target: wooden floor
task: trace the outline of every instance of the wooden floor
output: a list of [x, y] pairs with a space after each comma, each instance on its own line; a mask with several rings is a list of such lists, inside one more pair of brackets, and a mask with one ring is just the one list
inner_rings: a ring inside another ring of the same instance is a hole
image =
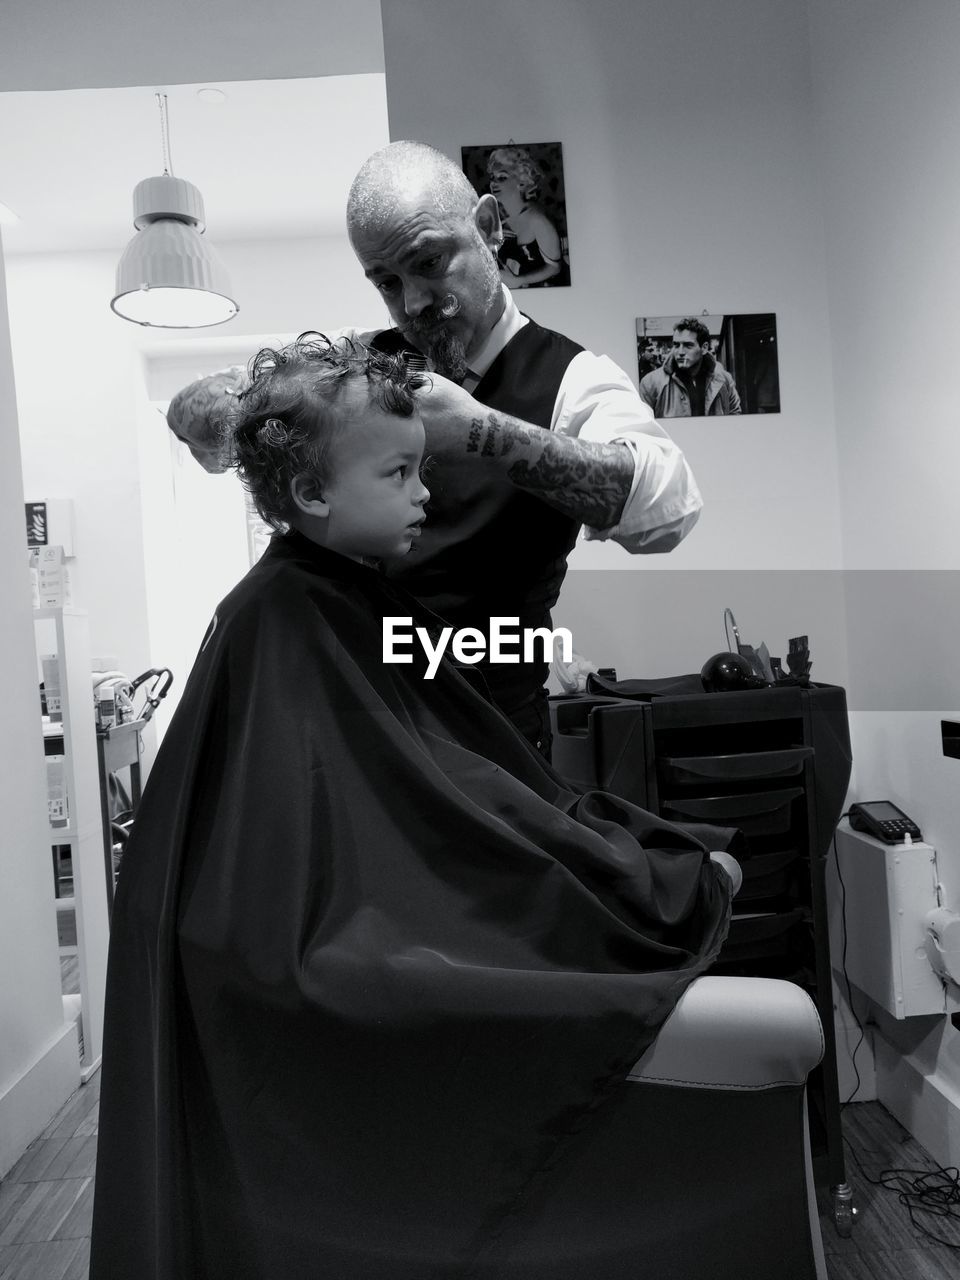
[[886, 1169], [934, 1170], [938, 1167], [918, 1142], [877, 1102], [850, 1104], [843, 1110], [842, 1125], [847, 1144], [845, 1164], [858, 1212], [851, 1237], [840, 1238], [833, 1225], [832, 1207], [825, 1196], [820, 1199], [822, 1235], [830, 1280], [958, 1280], [960, 1276], [960, 1203], [953, 1205], [953, 1218], [945, 1218], [922, 1212], [914, 1214], [920, 1224], [955, 1246], [934, 1243], [911, 1224], [907, 1209], [899, 1203], [897, 1194], [869, 1182]]
[[0, 1280], [87, 1280], [96, 1152], [99, 1091], [99, 1071], [87, 1085], [81, 1087], [0, 1185]]
[[[68, 1103], [0, 1185], [0, 1280], [87, 1280], [99, 1096], [99, 1072]], [[859, 1211], [851, 1238], [838, 1237], [826, 1195], [821, 1206], [822, 1231], [830, 1280], [959, 1280], [960, 1250], [926, 1240], [913, 1226], [895, 1194], [873, 1187], [856, 1165], [857, 1158], [871, 1177], [886, 1167], [936, 1168], [925, 1152], [877, 1102], [850, 1105], [844, 1112], [844, 1128], [854, 1155], [848, 1155], [848, 1175]], [[960, 1244], [960, 1220], [932, 1219], [931, 1224], [937, 1233]], [[768, 1280], [764, 1277], [747, 1277], [743, 1280]]]

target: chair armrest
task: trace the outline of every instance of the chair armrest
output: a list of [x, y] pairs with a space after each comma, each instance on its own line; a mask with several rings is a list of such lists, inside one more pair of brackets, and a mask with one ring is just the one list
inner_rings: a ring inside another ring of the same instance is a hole
[[709, 855], [711, 861], [720, 866], [727, 874], [731, 882], [731, 897], [735, 897], [742, 885], [743, 875], [742, 869], [736, 858], [726, 851], [712, 851]]
[[798, 985], [781, 979], [707, 975], [696, 980], [687, 988], [653, 1043], [629, 1073], [629, 1080], [692, 1087], [752, 1090], [788, 1084], [801, 1085], [824, 1055], [823, 1033], [817, 1009], [810, 997]]

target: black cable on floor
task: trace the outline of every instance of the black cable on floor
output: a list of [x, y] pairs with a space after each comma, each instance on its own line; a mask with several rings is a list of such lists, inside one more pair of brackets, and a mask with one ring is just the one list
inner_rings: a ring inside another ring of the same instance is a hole
[[918, 1221], [916, 1214], [920, 1212], [960, 1222], [960, 1171], [955, 1167], [938, 1167], [934, 1170], [900, 1169], [882, 1169], [877, 1178], [871, 1177], [864, 1168], [850, 1140], [843, 1137], [862, 1175], [868, 1182], [885, 1190], [897, 1192], [899, 1203], [907, 1208], [911, 1225], [928, 1239], [953, 1249], [960, 1249], [960, 1242], [943, 1239]]

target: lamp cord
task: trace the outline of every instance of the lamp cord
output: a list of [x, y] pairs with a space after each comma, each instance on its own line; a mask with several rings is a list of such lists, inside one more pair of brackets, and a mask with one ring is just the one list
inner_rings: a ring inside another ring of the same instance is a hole
[[167, 114], [167, 94], [158, 92], [155, 95], [159, 106], [161, 122], [161, 141], [164, 166], [164, 176], [173, 176], [172, 163], [170, 155], [169, 134]]

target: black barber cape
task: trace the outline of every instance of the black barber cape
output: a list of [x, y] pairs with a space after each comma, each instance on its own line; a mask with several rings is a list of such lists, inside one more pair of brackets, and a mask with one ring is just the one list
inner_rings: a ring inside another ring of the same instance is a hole
[[378, 573], [290, 534], [279, 537], [216, 612], [150, 776], [123, 863], [112, 919], [90, 1280], [430, 1280], [434, 1277], [510, 1276], [511, 1243], [521, 1237], [526, 1198], [600, 1107], [616, 1106], [623, 1079], [687, 986], [718, 953], [730, 912], [726, 883], [695, 839], [607, 793], [574, 794], [450, 662], [429, 682], [419, 645], [409, 666], [382, 660], [382, 616], [412, 616], [416, 625], [438, 623]]

